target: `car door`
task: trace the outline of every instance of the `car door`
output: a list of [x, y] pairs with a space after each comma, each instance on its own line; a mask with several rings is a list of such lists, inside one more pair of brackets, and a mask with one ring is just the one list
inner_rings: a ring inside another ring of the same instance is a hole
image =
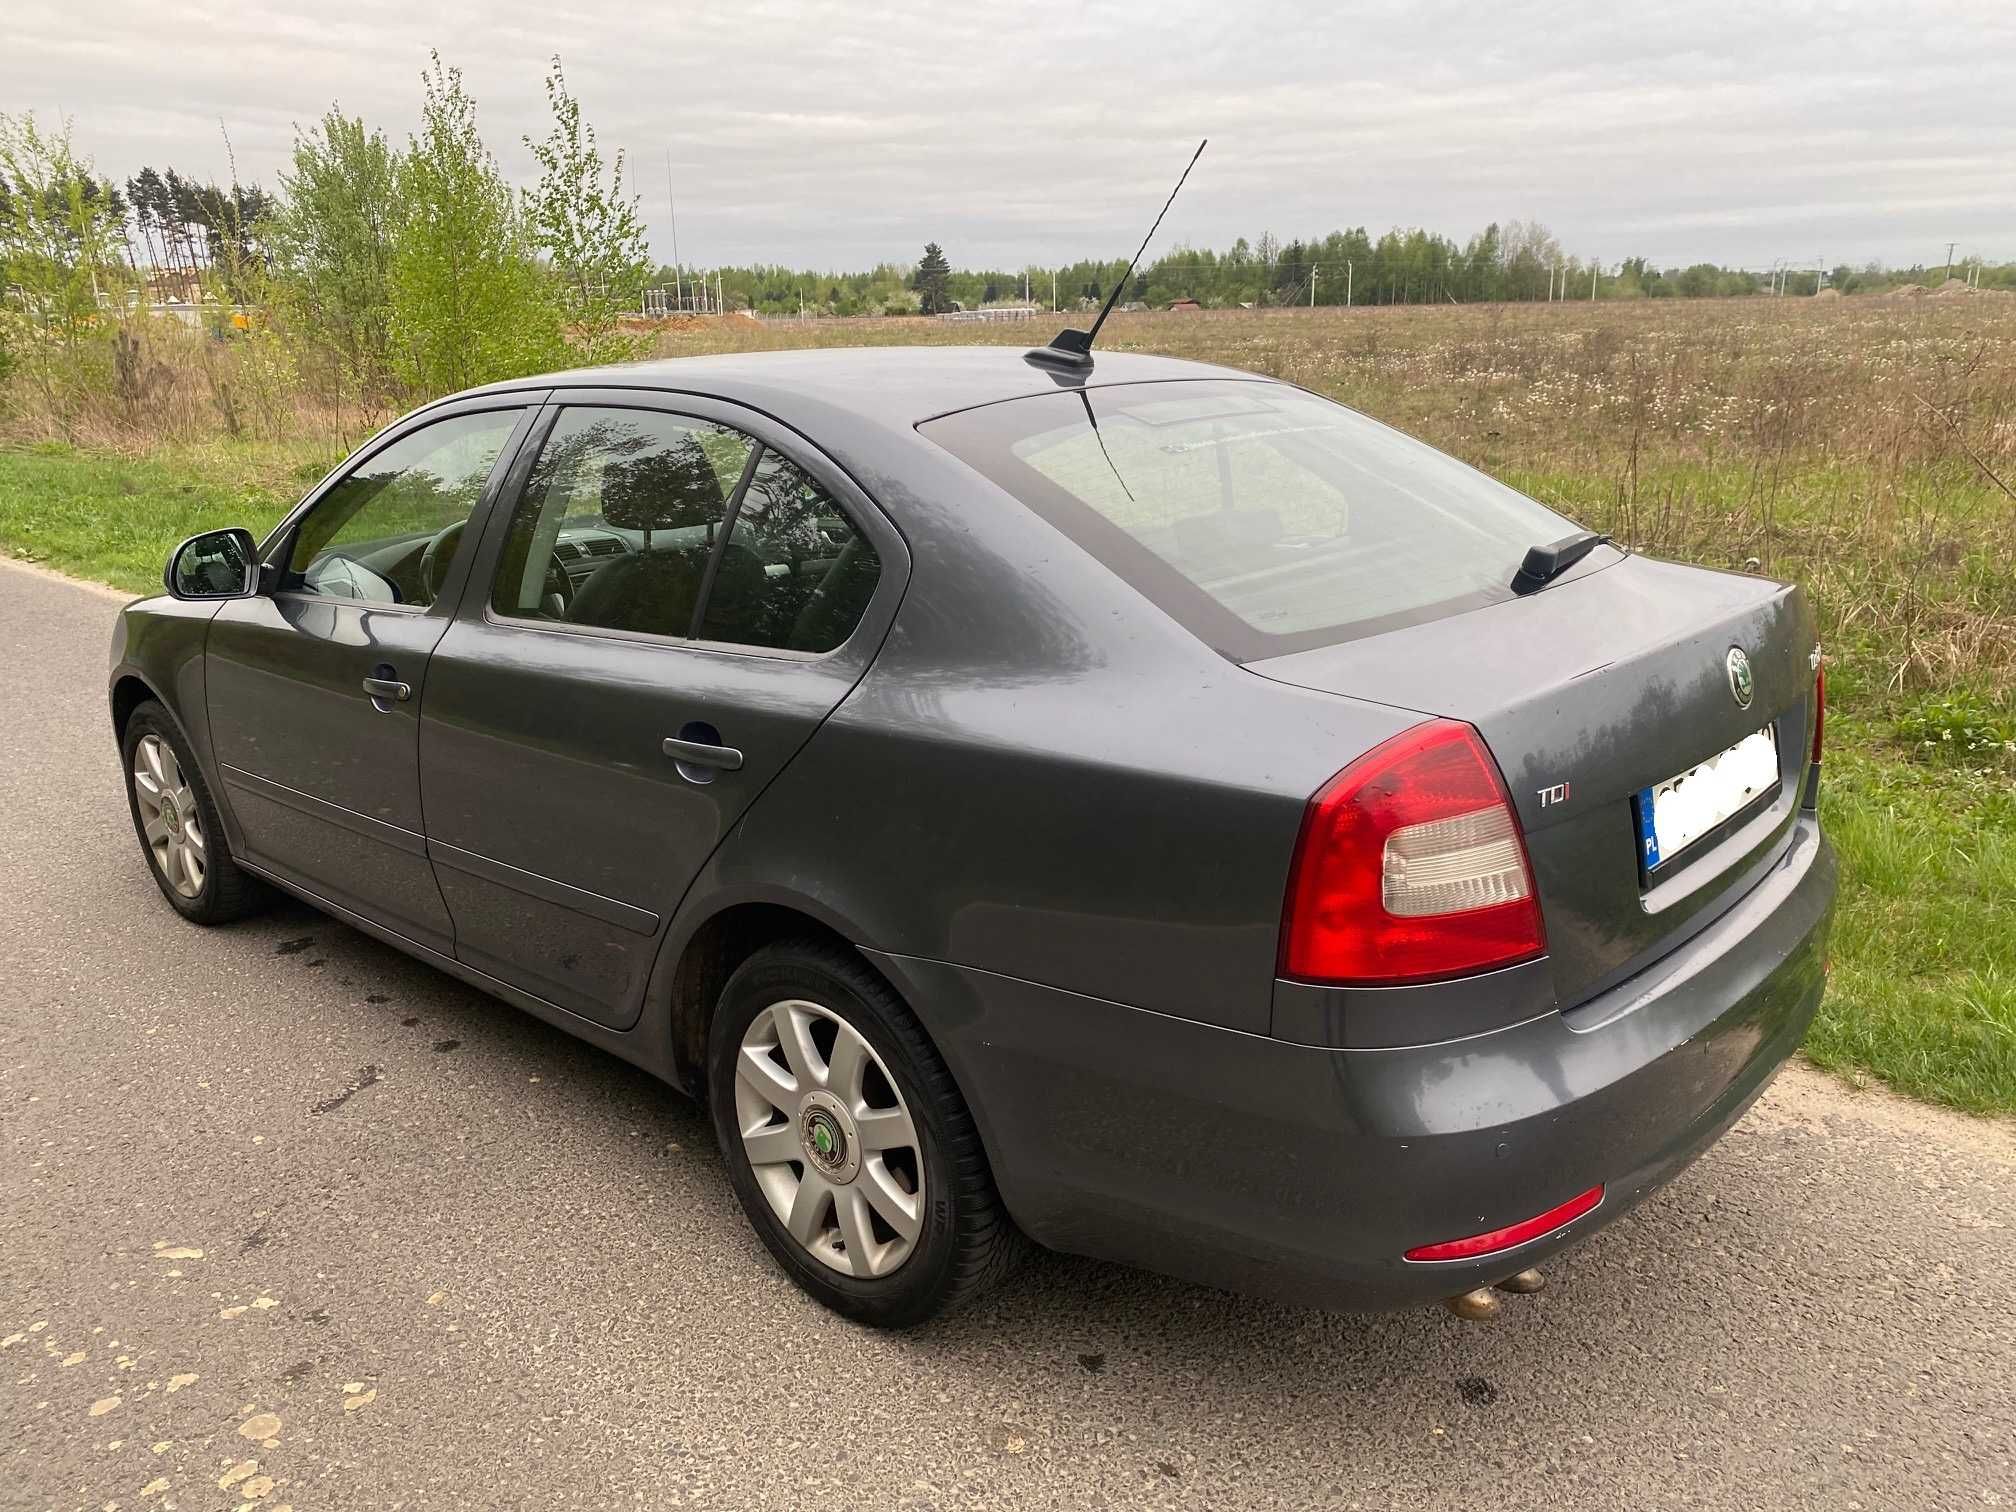
[[863, 495], [790, 430], [736, 407], [693, 398], [606, 394], [569, 396], [548, 409], [523, 486], [491, 522], [465, 603], [435, 652], [422, 716], [421, 773], [429, 846], [463, 962], [566, 1009], [618, 1028], [634, 1022], [661, 933], [689, 882], [732, 825], [859, 679], [887, 627], [909, 563], [900, 538]]
[[431, 650], [444, 632], [480, 533], [481, 514], [537, 408], [538, 397], [519, 394], [436, 409], [384, 434], [290, 518], [262, 549], [262, 594], [226, 603], [211, 624], [205, 648], [206, 700], [219, 775], [242, 836], [245, 861], [287, 883], [442, 954], [452, 953], [452, 926], [425, 852], [418, 764], [418, 717]]

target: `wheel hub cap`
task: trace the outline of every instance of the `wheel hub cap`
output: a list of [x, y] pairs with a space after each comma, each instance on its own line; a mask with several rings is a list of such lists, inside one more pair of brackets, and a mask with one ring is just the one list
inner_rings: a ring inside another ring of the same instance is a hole
[[193, 791], [188, 785], [174, 753], [158, 735], [147, 734], [137, 744], [130, 778], [144, 843], [160, 876], [181, 898], [200, 898], [207, 874], [207, 845]]
[[799, 1114], [800, 1139], [807, 1159], [837, 1186], [853, 1181], [859, 1170], [859, 1152], [850, 1117], [840, 1100], [825, 1092], [812, 1092], [805, 1095]]
[[734, 1112], [748, 1166], [771, 1212], [796, 1244], [827, 1267], [858, 1279], [886, 1276], [906, 1262], [922, 1235], [925, 1219], [924, 1162], [918, 1127], [888, 1066], [858, 1029], [830, 1009], [806, 999], [785, 999], [760, 1011], [744, 1033], [737, 1055]]

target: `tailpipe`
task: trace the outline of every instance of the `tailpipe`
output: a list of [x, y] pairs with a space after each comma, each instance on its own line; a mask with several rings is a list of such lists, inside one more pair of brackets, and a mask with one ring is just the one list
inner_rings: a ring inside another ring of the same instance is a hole
[[1530, 1295], [1543, 1289], [1546, 1280], [1538, 1269], [1529, 1268], [1487, 1287], [1479, 1287], [1445, 1299], [1444, 1305], [1456, 1316], [1467, 1321], [1494, 1321], [1501, 1315], [1503, 1304], [1500, 1294]]
[[1491, 1287], [1479, 1287], [1458, 1295], [1447, 1298], [1444, 1305], [1456, 1316], [1468, 1321], [1492, 1321], [1498, 1318], [1502, 1309], [1502, 1303], [1497, 1293]]

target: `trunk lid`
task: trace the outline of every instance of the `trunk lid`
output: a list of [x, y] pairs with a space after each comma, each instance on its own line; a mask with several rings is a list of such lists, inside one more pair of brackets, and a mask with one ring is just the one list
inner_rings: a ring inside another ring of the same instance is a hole
[[[1811, 613], [1799, 588], [1759, 578], [1633, 557], [1580, 569], [1533, 594], [1411, 627], [1245, 664], [1250, 671], [1282, 682], [1469, 722], [1480, 731], [1502, 770], [1524, 832], [1544, 916], [1557, 1004], [1569, 1009], [1638, 971], [1713, 920], [1760, 877], [1788, 836], [1810, 753], [1816, 642]], [[1643, 865], [1637, 794], [1715, 757], [1768, 725], [1775, 731], [1779, 780], [1736, 817], [1650, 871]], [[1731, 689], [1730, 648], [1748, 656], [1754, 690], [1746, 708]]]

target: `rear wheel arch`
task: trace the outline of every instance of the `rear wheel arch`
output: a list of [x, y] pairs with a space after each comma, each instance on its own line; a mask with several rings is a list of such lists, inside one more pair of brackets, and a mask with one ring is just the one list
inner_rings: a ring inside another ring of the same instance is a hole
[[708, 917], [686, 938], [670, 977], [670, 1007], [668, 1033], [671, 1066], [678, 1084], [696, 1094], [705, 1091], [708, 1033], [723, 987], [736, 969], [761, 948], [781, 940], [800, 940], [832, 946], [861, 962], [864, 967], [888, 982], [839, 930], [810, 913], [783, 903], [744, 901], [728, 905]]

